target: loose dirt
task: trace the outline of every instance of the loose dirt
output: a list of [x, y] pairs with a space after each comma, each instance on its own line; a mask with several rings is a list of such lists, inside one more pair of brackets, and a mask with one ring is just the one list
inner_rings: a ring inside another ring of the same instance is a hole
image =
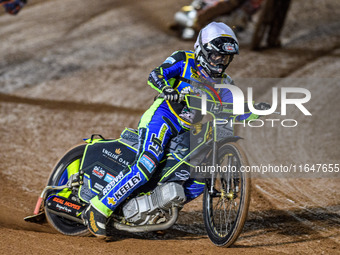
[[[206, 236], [202, 218], [202, 202], [200, 198], [185, 206], [176, 225], [164, 233], [128, 236], [105, 242], [92, 237], [67, 237], [56, 232], [48, 225], [36, 225], [24, 222], [23, 218], [33, 212], [36, 200], [44, 186], [52, 167], [67, 149], [94, 133], [99, 133], [107, 137], [117, 137], [124, 127], [136, 127], [140, 117], [152, 102], [156, 93], [145, 83], [150, 71], [161, 63], [173, 52], [179, 49], [193, 50], [193, 42], [179, 40], [169, 28], [175, 12], [183, 5], [184, 1], [80, 0], [36, 1], [32, 0], [18, 16], [0, 15], [0, 137], [0, 248], [2, 254], [102, 254], [106, 253], [123, 254], [216, 254], [220, 253], [241, 254], [245, 253], [258, 254], [286, 253], [301, 254], [340, 254], [340, 221], [339, 176], [314, 178], [287, 178], [283, 175], [275, 178], [257, 178], [252, 181], [252, 199], [248, 218], [241, 236], [231, 248], [223, 249], [214, 246]], [[243, 82], [250, 78], [258, 82], [253, 86], [256, 101], [271, 101], [271, 90], [274, 81], [276, 87], [299, 87], [298, 83], [310, 79], [307, 88], [311, 91], [312, 99], [306, 106], [313, 116], [306, 117], [297, 109], [289, 109], [288, 116], [299, 121], [296, 128], [271, 127], [267, 125], [262, 128], [239, 127], [236, 132], [245, 139], [240, 143], [246, 152], [252, 165], [269, 164], [276, 165], [285, 164], [340, 163], [339, 103], [340, 31], [339, 13], [340, 2], [336, 0], [310, 1], [294, 0], [282, 36], [283, 48], [250, 52], [247, 40], [241, 41], [241, 54], [235, 58], [228, 72], [242, 88], [246, 88]]]

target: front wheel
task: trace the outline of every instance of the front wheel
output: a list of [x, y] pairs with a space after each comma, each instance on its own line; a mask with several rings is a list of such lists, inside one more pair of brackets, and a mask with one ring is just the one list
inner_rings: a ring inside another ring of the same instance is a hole
[[250, 180], [246, 173], [240, 171], [242, 165], [243, 166], [248, 165], [247, 158], [239, 146], [234, 143], [227, 143], [220, 147], [218, 151], [218, 162], [221, 170], [219, 173], [215, 173], [214, 180], [208, 179], [204, 192], [203, 201], [203, 213], [205, 228], [210, 239], [215, 245], [228, 247], [234, 243], [240, 234], [242, 230], [247, 216], [250, 199]]
[[[54, 168], [51, 173], [48, 181], [47, 186], [60, 186], [66, 184], [71, 174], [79, 171], [80, 163], [83, 156], [84, 150], [86, 145], [82, 144], [75, 147], [67, 152], [58, 162]], [[65, 235], [80, 236], [86, 236], [90, 235], [90, 233], [86, 226], [82, 224], [52, 213], [48, 211], [45, 206], [45, 211], [46, 217], [48, 221], [56, 230]], [[66, 190], [60, 191], [52, 191], [47, 194], [47, 197], [56, 193], [61, 196], [67, 197], [71, 192], [76, 196], [76, 192], [72, 192], [65, 189]]]

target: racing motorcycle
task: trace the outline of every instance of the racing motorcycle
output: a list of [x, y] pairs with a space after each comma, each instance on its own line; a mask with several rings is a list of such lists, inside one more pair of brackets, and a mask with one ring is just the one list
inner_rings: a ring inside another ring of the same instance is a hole
[[[225, 121], [232, 117], [232, 104], [228, 103], [218, 102], [213, 99], [207, 101], [206, 112], [210, 118], [203, 118], [189, 131], [172, 138], [166, 149], [165, 157], [148, 183], [135, 191], [125, 200], [119, 206], [109, 218], [107, 222], [107, 230], [111, 229], [135, 233], [165, 230], [174, 225], [184, 204], [190, 200], [185, 190], [187, 182], [194, 180], [204, 186], [203, 197], [203, 216], [205, 228], [210, 239], [215, 245], [228, 247], [234, 243], [242, 231], [247, 215], [250, 198], [250, 179], [245, 172], [240, 171], [241, 166], [247, 165], [247, 159], [242, 150], [236, 142], [242, 138], [234, 135], [232, 122]], [[53, 169], [35, 207], [34, 215], [25, 218], [27, 222], [42, 223], [46, 218], [50, 225], [62, 234], [74, 236], [86, 236], [90, 234], [81, 217], [82, 212], [92, 198], [101, 192], [105, 193], [122, 178], [125, 167], [133, 162], [136, 156], [138, 144], [138, 131], [127, 127], [117, 139], [106, 139], [100, 135], [93, 135], [83, 143], [72, 148], [64, 154]], [[164, 168], [169, 173], [183, 166], [190, 167], [190, 179], [180, 182], [164, 181]], [[190, 110], [201, 111], [202, 96], [188, 93], [180, 95]], [[140, 177], [136, 174], [128, 184], [130, 186], [137, 182]]]

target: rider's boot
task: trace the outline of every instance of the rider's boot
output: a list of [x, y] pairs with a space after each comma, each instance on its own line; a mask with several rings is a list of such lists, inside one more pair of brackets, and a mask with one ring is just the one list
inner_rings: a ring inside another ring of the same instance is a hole
[[82, 218], [85, 224], [90, 232], [97, 237], [101, 238], [105, 238], [106, 236], [106, 224], [107, 218], [103, 213], [98, 210], [90, 203], [87, 207], [82, 214]]
[[131, 166], [133, 167], [128, 167], [124, 170], [125, 174], [120, 175], [114, 180], [105, 187], [100, 194], [91, 199], [89, 204], [82, 214], [83, 221], [88, 228], [90, 232], [94, 235], [98, 237], [105, 238], [106, 234], [106, 225], [107, 219], [113, 212], [122, 201], [132, 193], [135, 189], [139, 187], [147, 181], [143, 174], [136, 165]]

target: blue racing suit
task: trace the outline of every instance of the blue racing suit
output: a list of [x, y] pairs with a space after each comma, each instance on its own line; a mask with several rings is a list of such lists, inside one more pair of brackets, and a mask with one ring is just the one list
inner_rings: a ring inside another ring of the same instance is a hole
[[[138, 126], [139, 136], [139, 146], [136, 160], [132, 165], [127, 167], [123, 172], [123, 176], [113, 185], [91, 200], [91, 204], [98, 210], [108, 217], [122, 201], [123, 201], [136, 189], [149, 181], [155, 170], [164, 156], [164, 151], [165, 147], [171, 138], [176, 136], [180, 133], [188, 130], [188, 126], [181, 122], [176, 116], [181, 116], [186, 109], [185, 103], [169, 102], [159, 97], [143, 115]], [[188, 80], [200, 80], [199, 76], [196, 71], [195, 58], [193, 51], [177, 51], [167, 58], [163, 64], [152, 71], [148, 80], [148, 84], [160, 93], [165, 86], [170, 86], [180, 92], [185, 89], [187, 90], [191, 88]], [[204, 189], [204, 184], [188, 178], [185, 190], [189, 200], [190, 200], [200, 195]], [[232, 103], [232, 93], [227, 89], [220, 89], [218, 92], [222, 101]], [[236, 120], [243, 120], [251, 118], [252, 114], [239, 115]], [[228, 83], [232, 83], [231, 78], [226, 74], [221, 82]], [[195, 116], [189, 116], [185, 121], [193, 123]], [[170, 103], [172, 107], [168, 107]], [[189, 115], [185, 114], [186, 118]]]

